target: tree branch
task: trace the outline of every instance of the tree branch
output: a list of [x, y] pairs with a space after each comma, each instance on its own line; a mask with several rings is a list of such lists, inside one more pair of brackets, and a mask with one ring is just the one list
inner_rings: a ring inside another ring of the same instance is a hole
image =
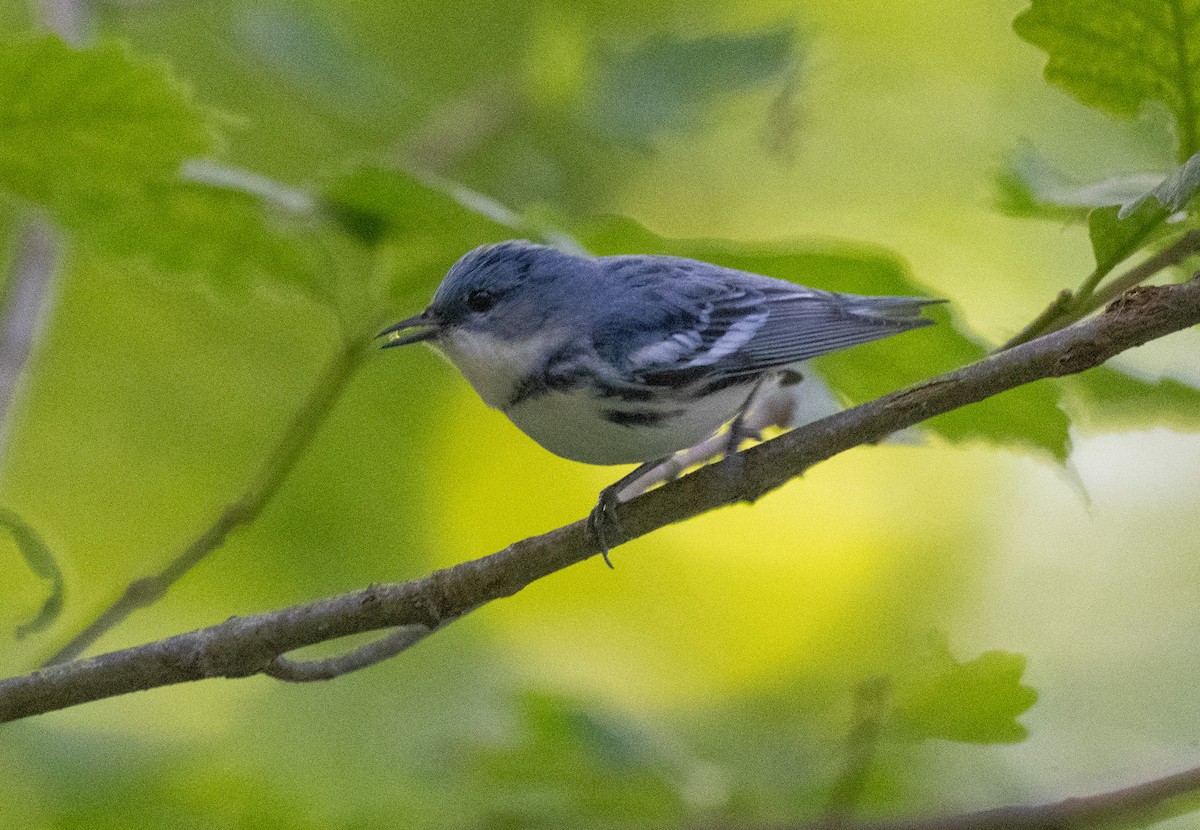
[[[493, 600], [512, 595], [534, 581], [599, 553], [581, 521], [519, 542], [491, 555], [444, 569], [412, 582], [380, 585], [308, 604], [246, 617], [147, 644], [60, 665], [0, 681], [0, 723], [130, 692], [214, 677], [246, 677], [271, 670], [279, 656], [298, 648], [352, 634], [400, 626], [422, 626], [433, 631]], [[753, 501], [819, 463], [853, 447], [876, 442], [901, 429], [1036, 380], [1073, 374], [1098, 366], [1116, 354], [1200, 322], [1200, 276], [1184, 284], [1137, 288], [1117, 300], [1102, 315], [914, 386], [801, 427], [737, 455], [738, 475], [728, 475], [730, 461], [703, 468], [618, 507], [623, 542], [727, 504]]]

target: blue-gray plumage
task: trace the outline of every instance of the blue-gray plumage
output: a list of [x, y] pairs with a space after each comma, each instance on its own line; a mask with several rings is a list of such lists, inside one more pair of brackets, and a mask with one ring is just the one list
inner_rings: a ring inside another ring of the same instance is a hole
[[[428, 340], [453, 362], [489, 406], [502, 410], [519, 428], [551, 452], [570, 459], [595, 464], [643, 463], [634, 477], [678, 451], [693, 446], [745, 412], [759, 382], [813, 357], [930, 324], [919, 312], [930, 300], [911, 297], [873, 297], [820, 291], [773, 278], [679, 257], [642, 255], [583, 257], [520, 240], [473, 249], [451, 268], [425, 312], [386, 329], [387, 347]], [[607, 550], [604, 528], [619, 491], [633, 475], [604, 491], [592, 519], [602, 550]]]

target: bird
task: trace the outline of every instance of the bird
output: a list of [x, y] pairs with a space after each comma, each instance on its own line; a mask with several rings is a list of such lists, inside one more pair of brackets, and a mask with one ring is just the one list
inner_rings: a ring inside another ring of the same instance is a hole
[[640, 465], [602, 491], [587, 523], [607, 565], [610, 542], [621, 535], [615, 512], [621, 491], [669, 459], [730, 425], [728, 455], [747, 437], [739, 428], [765, 381], [796, 377], [801, 361], [934, 323], [920, 313], [925, 306], [943, 301], [920, 297], [855, 295], [810, 288], [789, 281], [677, 256], [634, 254], [592, 257], [522, 240], [511, 240], [472, 249], [450, 268], [426, 309], [381, 331], [383, 349], [424, 342], [450, 360], [488, 406], [500, 410], [525, 434], [554, 455], [592, 465]]

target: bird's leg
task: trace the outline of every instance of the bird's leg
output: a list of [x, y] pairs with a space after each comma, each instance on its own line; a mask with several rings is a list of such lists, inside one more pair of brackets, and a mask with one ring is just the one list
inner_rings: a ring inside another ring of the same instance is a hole
[[758, 378], [746, 399], [734, 417], [730, 425], [725, 452], [726, 457], [735, 455], [743, 441], [747, 439], [757, 439], [762, 433], [758, 430], [746, 430], [745, 422], [757, 396], [769, 376], [765, 374]]
[[620, 502], [620, 494], [626, 487], [652, 470], [670, 460], [671, 455], [659, 459], [643, 463], [614, 483], [604, 488], [600, 493], [597, 503], [589, 515], [587, 521], [587, 527], [595, 538], [605, 563], [612, 569], [613, 566], [608, 556], [610, 534], [620, 535], [621, 531], [614, 509]]

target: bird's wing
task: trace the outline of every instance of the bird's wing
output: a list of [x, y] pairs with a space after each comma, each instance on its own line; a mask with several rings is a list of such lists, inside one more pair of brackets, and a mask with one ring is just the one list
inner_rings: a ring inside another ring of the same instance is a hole
[[933, 323], [920, 315], [920, 308], [932, 301], [909, 297], [873, 297], [826, 292], [699, 262], [665, 257], [628, 257], [626, 268], [641, 267], [654, 278], [627, 282], [620, 305], [601, 320], [594, 333], [597, 352], [627, 378], [646, 385], [685, 386], [702, 379], [751, 375]]

